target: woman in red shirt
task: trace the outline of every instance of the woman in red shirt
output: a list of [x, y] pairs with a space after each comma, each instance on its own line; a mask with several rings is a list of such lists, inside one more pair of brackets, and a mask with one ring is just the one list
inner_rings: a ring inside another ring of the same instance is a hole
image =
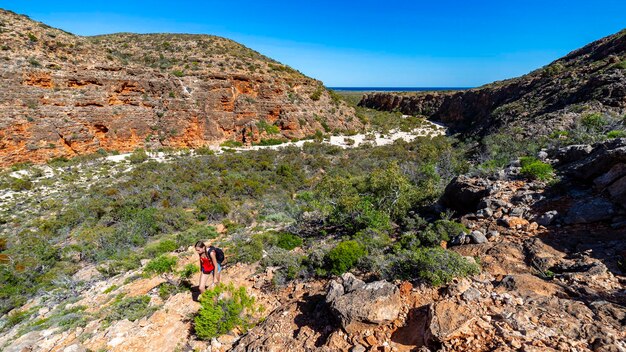
[[200, 260], [200, 267], [201, 273], [199, 285], [199, 289], [202, 294], [206, 289], [207, 282], [210, 274], [212, 274], [213, 279], [212, 282], [212, 286], [220, 282], [221, 276], [221, 266], [217, 260], [215, 250], [208, 249], [203, 241], [198, 241], [195, 245], [195, 251], [199, 254]]

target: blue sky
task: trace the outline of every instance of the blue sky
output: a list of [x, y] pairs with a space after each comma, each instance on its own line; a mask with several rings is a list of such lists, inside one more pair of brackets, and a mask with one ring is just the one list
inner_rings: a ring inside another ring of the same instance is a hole
[[460, 1], [373, 1], [369, 0], [351, 1], [246, 1], [205, 0], [198, 2], [154, 1], [32, 1], [26, 0], [0, 1], [0, 7], [29, 16], [34, 19], [79, 35], [90, 35], [123, 32], [149, 33], [154, 32], [199, 33], [228, 37], [324, 82], [328, 86], [471, 87], [524, 74], [548, 63], [587, 43], [626, 28], [626, 1], [563, 1], [559, 0], [491, 1], [470, 0]]

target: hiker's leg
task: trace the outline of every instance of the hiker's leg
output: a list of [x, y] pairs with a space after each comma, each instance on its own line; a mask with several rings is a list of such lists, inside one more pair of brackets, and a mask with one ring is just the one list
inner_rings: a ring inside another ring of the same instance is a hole
[[214, 281], [216, 283], [220, 283], [221, 281], [221, 273], [222, 269], [221, 264], [218, 263], [217, 268], [218, 269], [213, 271], [215, 272]]
[[209, 274], [201, 273], [199, 287], [200, 292], [202, 293], [206, 290], [206, 286], [209, 276]]

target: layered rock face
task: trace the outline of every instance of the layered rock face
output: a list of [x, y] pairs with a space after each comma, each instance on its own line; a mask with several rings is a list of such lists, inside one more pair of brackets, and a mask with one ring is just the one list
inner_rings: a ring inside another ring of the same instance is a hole
[[614, 35], [601, 39], [573, 52], [549, 65], [518, 78], [493, 83], [479, 88], [456, 92], [429, 92], [414, 94], [386, 93], [375, 93], [364, 96], [360, 103], [361, 106], [390, 111], [398, 110], [406, 114], [417, 115], [425, 115], [447, 124], [456, 131], [484, 134], [505, 126], [511, 127], [520, 126], [526, 127], [528, 135], [539, 133], [545, 134], [571, 125], [582, 112], [591, 110], [620, 116], [626, 112], [626, 31], [622, 31]]
[[247, 144], [271, 138], [301, 138], [322, 131], [359, 129], [361, 124], [354, 116], [354, 110], [338, 100], [332, 98], [320, 82], [306, 77], [294, 70], [227, 39], [203, 35], [174, 35], [164, 34], [144, 35], [122, 34], [93, 37], [79, 37], [30, 20], [23, 16], [0, 10], [0, 161], [2, 166], [24, 161], [42, 162], [53, 157], [69, 157], [104, 150], [130, 151], [140, 147], [196, 147], [232, 140]]

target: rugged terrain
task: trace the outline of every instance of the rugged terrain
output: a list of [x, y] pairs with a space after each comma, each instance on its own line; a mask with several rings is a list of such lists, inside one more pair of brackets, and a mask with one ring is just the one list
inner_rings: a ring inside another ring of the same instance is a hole
[[620, 118], [626, 113], [626, 29], [616, 34], [599, 40], [572, 52], [546, 66], [521, 77], [493, 83], [477, 88], [456, 92], [394, 93], [369, 93], [361, 100], [360, 105], [381, 110], [396, 111], [413, 115], [425, 115], [435, 120], [443, 122], [458, 132], [482, 135], [494, 132], [504, 127], [508, 130], [514, 129], [524, 136], [547, 135], [553, 132], [573, 128], [583, 114], [596, 112]]
[[206, 35], [160, 34], [118, 34], [90, 37], [80, 37], [29, 19], [8, 11], [0, 10], [0, 163], [4, 166], [26, 161], [41, 163], [54, 157], [71, 157], [103, 150], [131, 151], [140, 147], [154, 148], [167, 147], [191, 148], [218, 144], [226, 139], [245, 143], [258, 143], [265, 139], [290, 139], [307, 137], [317, 132], [357, 130], [363, 126], [354, 116], [354, 110], [327, 91], [321, 83], [228, 39]]
[[[261, 322], [245, 334], [237, 330], [208, 342], [194, 339], [190, 317], [198, 311], [200, 305], [191, 301], [194, 291], [185, 291], [161, 298], [160, 288], [176, 279], [167, 275], [152, 277], [141, 276], [141, 270], [106, 278], [93, 266], [87, 265], [73, 276], [72, 296], [63, 298], [54, 293], [35, 298], [19, 310], [30, 313], [29, 323], [10, 328], [0, 340], [6, 351], [80, 351], [91, 350], [128, 351], [253, 350], [448, 351], [622, 351], [626, 349], [626, 266], [625, 210], [626, 139], [618, 139], [592, 146], [573, 146], [540, 155], [547, 161], [559, 166], [560, 184], [551, 185], [519, 176], [520, 168], [515, 162], [492, 178], [459, 176], [450, 183], [439, 202], [456, 210], [470, 231], [454, 237], [445, 245], [472, 261], [480, 261], [482, 268], [481, 274], [436, 287], [417, 282], [362, 281], [348, 272], [337, 279], [296, 281], [282, 287], [271, 287], [276, 267], [259, 271], [257, 264], [229, 265], [224, 274], [226, 281], [243, 286], [265, 307]], [[149, 296], [156, 313], [134, 321], [124, 319], [107, 324], [98, 316], [114, 307], [119, 297]], [[196, 262], [192, 248], [178, 252], [179, 267]], [[81, 319], [94, 319], [77, 327], [71, 325]], [[60, 326], [47, 322], [61, 320]], [[197, 282], [197, 273], [190, 281]]]
[[[101, 153], [39, 165], [17, 165], [0, 172], [0, 309], [0, 348], [4, 351], [338, 351], [626, 351], [626, 140], [621, 115], [624, 108], [624, 32], [594, 43], [524, 77], [465, 92], [410, 95], [369, 95], [362, 104], [431, 116], [470, 134], [488, 134], [509, 125], [526, 134], [570, 131], [583, 118], [589, 128], [583, 132], [598, 143], [577, 144], [557, 133], [553, 137], [562, 145], [515, 154], [501, 142], [506, 164], [473, 165], [475, 150], [433, 130], [403, 131], [421, 125], [420, 119], [395, 113], [373, 116], [379, 125], [395, 126], [404, 132], [381, 130], [361, 136], [344, 136], [338, 147], [316, 141], [298, 142], [280, 149], [201, 148], [154, 153], [137, 150], [126, 157]], [[72, 156], [104, 149], [130, 150], [138, 147], [197, 147], [227, 139], [254, 144], [270, 138], [296, 138], [319, 131], [360, 128], [361, 120], [351, 118], [352, 111], [318, 83], [226, 39], [204, 36], [122, 34], [89, 38], [77, 37], [2, 11], [3, 61], [1, 109], [8, 119], [2, 136], [4, 165], [26, 160], [43, 161], [54, 156]], [[242, 288], [248, 304], [233, 301], [234, 292], [198, 297], [197, 255], [190, 245], [201, 238], [226, 249], [224, 282]], [[397, 133], [414, 140], [374, 145]], [[225, 331], [209, 335], [205, 330], [234, 321]], [[292, 117], [299, 122], [298, 128], [288, 128]]]

